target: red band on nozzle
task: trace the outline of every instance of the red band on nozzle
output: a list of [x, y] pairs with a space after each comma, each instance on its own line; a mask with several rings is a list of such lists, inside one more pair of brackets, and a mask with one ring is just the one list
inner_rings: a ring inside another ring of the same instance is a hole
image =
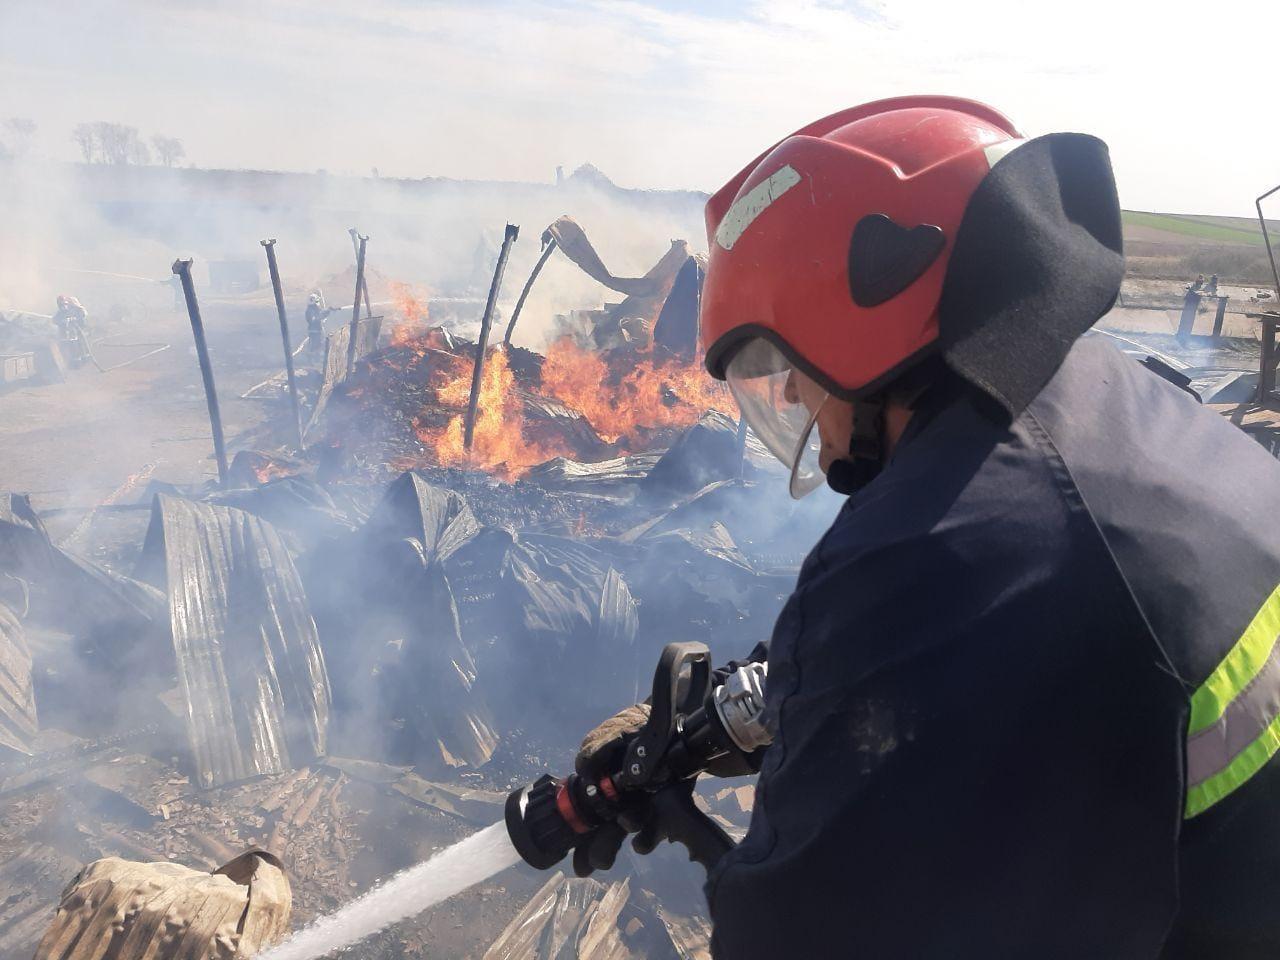
[[561, 816], [576, 834], [585, 834], [589, 832], [589, 828], [580, 819], [568, 791], [568, 779], [561, 782], [558, 788], [555, 800], [557, 808]]

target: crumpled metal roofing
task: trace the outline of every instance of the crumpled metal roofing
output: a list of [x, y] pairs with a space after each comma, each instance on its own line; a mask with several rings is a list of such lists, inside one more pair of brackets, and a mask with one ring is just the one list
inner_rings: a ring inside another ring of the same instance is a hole
[[391, 484], [383, 498], [371, 514], [364, 530], [364, 536], [370, 541], [413, 538], [421, 543], [429, 562], [444, 561], [480, 531], [481, 526], [464, 498], [455, 492], [431, 485], [416, 473], [406, 472]]
[[623, 944], [617, 919], [629, 898], [629, 879], [606, 886], [592, 879], [570, 879], [557, 872], [547, 881], [484, 954], [483, 960], [623, 960], [637, 956]]
[[155, 628], [163, 621], [165, 609], [162, 595], [150, 585], [109, 572], [54, 545], [26, 495], [0, 494], [0, 572], [22, 581], [30, 590], [30, 620], [78, 635], [121, 665], [137, 654], [152, 655], [158, 640]]
[[[508, 610], [517, 660], [531, 658], [539, 668], [530, 674], [553, 682], [557, 688], [577, 690], [572, 707], [588, 709], [623, 702], [620, 697], [633, 695], [636, 688], [638, 605], [626, 580], [611, 557], [593, 545], [554, 535], [529, 534], [516, 537], [507, 553], [502, 570], [501, 602]], [[546, 706], [557, 713], [571, 706], [551, 701]]]
[[480, 766], [489, 760], [498, 740], [497, 727], [486, 699], [477, 686], [477, 667], [462, 637], [455, 597], [444, 564], [482, 530], [466, 501], [454, 492], [434, 487], [410, 471], [393, 482], [360, 531], [321, 552], [307, 566], [334, 680], [339, 725], [334, 732], [343, 744], [369, 736], [370, 731], [389, 738], [388, 723], [404, 720], [416, 738], [413, 749], [421, 747], [445, 764]]
[[143, 553], [162, 556], [174, 651], [187, 710], [187, 728], [200, 786], [209, 787], [258, 775], [279, 773], [325, 752], [331, 692], [316, 628], [294, 562], [278, 532], [267, 522], [237, 509], [157, 495]]
[[279, 859], [264, 851], [253, 849], [209, 874], [170, 862], [140, 863], [109, 857], [90, 863], [65, 890], [54, 920], [36, 950], [35, 960], [114, 960], [128, 958], [162, 958], [166, 960], [227, 960], [250, 957], [288, 934], [292, 903], [291, 889]]

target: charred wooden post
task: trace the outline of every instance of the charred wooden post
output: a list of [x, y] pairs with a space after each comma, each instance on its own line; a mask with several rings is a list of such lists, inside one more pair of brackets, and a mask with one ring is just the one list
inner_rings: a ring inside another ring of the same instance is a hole
[[1191, 335], [1200, 303], [1200, 291], [1193, 286], [1188, 288], [1184, 299], [1184, 303], [1176, 336], [1179, 341], [1185, 343]]
[[464, 427], [464, 448], [469, 451], [473, 442], [474, 426], [482, 379], [484, 358], [494, 310], [501, 283], [511, 246], [518, 236], [519, 226], [507, 223], [505, 232], [484, 312], [477, 342], [472, 383]]
[[352, 315], [350, 323], [346, 370], [347, 377], [351, 375], [354, 367], [359, 319], [361, 294], [364, 286], [364, 276], [367, 236], [361, 235], [356, 235], [358, 240], [356, 258], [356, 282], [352, 308]]
[[543, 249], [541, 255], [535, 265], [519, 297], [515, 306], [504, 336], [504, 345], [509, 345], [519, 316], [528, 295], [535, 281], [543, 267], [558, 245], [556, 239], [547, 231], [542, 235]]
[[[348, 229], [353, 245], [353, 249], [358, 261], [361, 236], [360, 238], [357, 228], [353, 227]], [[372, 316], [371, 304], [369, 298], [367, 282], [362, 282], [362, 289], [365, 306], [365, 317]], [[369, 238], [365, 237], [363, 239], [367, 240]]]
[[219, 475], [219, 485], [225, 485], [228, 473], [228, 467], [221, 419], [215, 384], [201, 316], [190, 272], [192, 258], [174, 260], [172, 271], [180, 280], [187, 307], [205, 391]]
[[1228, 301], [1228, 297], [1219, 295], [1217, 298], [1217, 307], [1214, 322], [1212, 336], [1215, 341], [1219, 339], [1221, 335]]
[[1258, 314], [1248, 314], [1250, 318], [1259, 320], [1262, 325], [1259, 387], [1254, 401], [1259, 404], [1266, 404], [1275, 390], [1277, 350], [1276, 337], [1277, 328], [1280, 324], [1280, 312], [1269, 311]]
[[266, 252], [267, 261], [277, 309], [283, 346], [286, 372], [293, 415], [292, 419], [297, 449], [302, 449], [303, 443], [300, 406], [297, 389], [290, 336], [280, 277], [274, 247], [276, 240], [273, 238], [260, 241]]

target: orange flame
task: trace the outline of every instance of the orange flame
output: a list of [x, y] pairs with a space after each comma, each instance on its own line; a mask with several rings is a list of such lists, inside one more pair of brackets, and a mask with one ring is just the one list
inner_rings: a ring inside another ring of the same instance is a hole
[[253, 467], [253, 471], [260, 484], [265, 484], [275, 479], [292, 476], [296, 471], [268, 459], [267, 461]]
[[427, 333], [428, 307], [426, 290], [416, 295], [411, 285], [393, 280], [390, 284], [394, 315], [398, 318], [390, 333], [390, 345], [394, 347], [410, 346], [423, 337]]
[[571, 454], [566, 445], [534, 442], [525, 437], [523, 405], [505, 350], [499, 346], [489, 351], [483, 369], [471, 450], [465, 448], [465, 410], [469, 401], [472, 375], [460, 374], [436, 390], [436, 400], [439, 405], [458, 408], [463, 411], [451, 417], [443, 427], [433, 426], [420, 415], [413, 424], [420, 441], [433, 451], [440, 466], [466, 466], [491, 472], [510, 480], [521, 476], [533, 466], [556, 456]]
[[518, 382], [505, 349], [499, 345], [488, 352], [482, 377], [471, 450], [464, 448], [465, 415], [473, 377], [472, 351], [458, 352], [439, 329], [426, 326], [426, 307], [405, 284], [394, 287], [398, 313], [405, 320], [392, 331], [391, 348], [383, 361], [387, 368], [409, 374], [430, 391], [433, 399], [412, 419], [412, 427], [426, 454], [414, 463], [402, 457], [397, 466], [461, 466], [484, 470], [511, 481], [524, 475], [532, 467], [558, 456], [582, 458], [570, 437], [540, 419], [526, 420], [526, 398], [534, 391], [579, 413], [614, 454], [644, 449], [653, 444], [653, 431], [687, 428], [709, 409], [737, 416], [736, 404], [723, 384], [709, 378], [698, 360], [688, 361], [672, 356], [655, 358], [653, 353], [620, 350], [604, 353], [582, 347], [569, 335], [553, 342], [542, 364], [540, 381]]
[[[709, 377], [698, 362], [686, 363], [674, 357], [656, 362], [650, 358], [637, 359], [630, 368], [614, 375], [600, 353], [580, 348], [570, 336], [553, 342], [542, 368], [542, 392], [581, 412], [605, 442], [618, 442], [630, 450], [641, 440], [640, 432], [646, 428], [682, 428], [691, 425], [708, 409], [736, 416], [736, 404], [723, 384]], [[636, 355], [622, 355], [630, 359]]]

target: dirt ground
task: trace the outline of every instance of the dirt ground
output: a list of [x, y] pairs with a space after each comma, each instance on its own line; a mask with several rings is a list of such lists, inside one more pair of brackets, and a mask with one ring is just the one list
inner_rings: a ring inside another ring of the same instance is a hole
[[[124, 368], [100, 372], [90, 364], [69, 371], [66, 383], [41, 385], [18, 384], [0, 392], [0, 490], [31, 494], [38, 511], [64, 511], [68, 518], [105, 500], [135, 477], [138, 494], [149, 480], [182, 484], [217, 478], [207, 407], [186, 310], [174, 310], [111, 329], [118, 343], [167, 342], [170, 348]], [[282, 368], [283, 356], [274, 304], [269, 297], [232, 300], [208, 299], [201, 303], [230, 458], [241, 445], [236, 441], [266, 420], [270, 407], [262, 401], [240, 399], [240, 394]], [[115, 346], [108, 342], [95, 350], [104, 367], [143, 353], [146, 348]], [[295, 345], [304, 330], [293, 331]]]

